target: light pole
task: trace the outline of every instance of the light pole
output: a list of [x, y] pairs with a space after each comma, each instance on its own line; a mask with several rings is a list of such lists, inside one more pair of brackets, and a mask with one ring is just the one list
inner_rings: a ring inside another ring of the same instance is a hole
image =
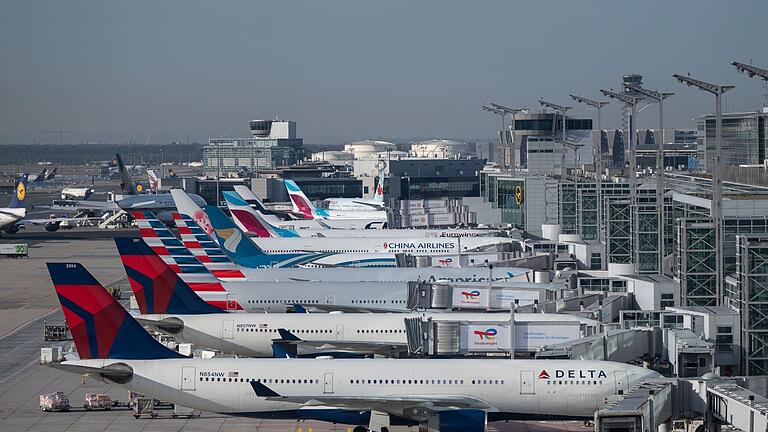
[[490, 103], [491, 107], [509, 114], [511, 114], [512, 122], [511, 136], [512, 142], [508, 144], [510, 144], [510, 150], [511, 154], [510, 161], [510, 171], [514, 174], [516, 166], [516, 141], [515, 137], [516, 123], [515, 125], [516, 120], [515, 115], [520, 112], [525, 110], [522, 108], [511, 108], [498, 104], [494, 103]]
[[[716, 302], [720, 305], [723, 291], [723, 266], [722, 259], [723, 237], [722, 191], [722, 181], [720, 167], [722, 132], [722, 94], [736, 87], [728, 85], [717, 85], [694, 79], [688, 76], [676, 74], [672, 75], [681, 83], [691, 86], [715, 95], [716, 104], [715, 121], [715, 152], [712, 169], [713, 175], [712, 214], [714, 220], [716, 241], [715, 249], [716, 251]], [[706, 139], [706, 119], [705, 121], [705, 137]]]
[[602, 185], [602, 119], [601, 112], [603, 107], [610, 102], [604, 101], [599, 101], [590, 99], [575, 95], [570, 95], [571, 98], [578, 103], [584, 103], [596, 109], [597, 113], [597, 119], [598, 141], [593, 140], [593, 163], [595, 168], [596, 188], [596, 196], [598, 208], [597, 213], [598, 241], [602, 241]]
[[[566, 141], [566, 112], [573, 107], [563, 106], [545, 101], [540, 99], [539, 101], [540, 105], [550, 108], [556, 111], [560, 112], [562, 119], [562, 142], [565, 143]], [[561, 152], [561, 181], [565, 182], [565, 177], [567, 171], [565, 167], [565, 145]], [[554, 139], [555, 128], [553, 124], [553, 137]]]
[[656, 200], [658, 208], [658, 221], [659, 231], [658, 240], [659, 262], [659, 273], [663, 273], [663, 265], [665, 254], [665, 230], [666, 222], [664, 214], [664, 167], [663, 158], [664, 132], [663, 110], [664, 100], [675, 94], [649, 90], [633, 84], [627, 84], [627, 88], [635, 92], [654, 100], [658, 103], [659, 123], [659, 137], [654, 136], [656, 143], [657, 150], [656, 159]]
[[506, 165], [506, 152], [505, 137], [504, 133], [506, 112], [500, 109], [485, 105], [482, 105], [482, 109], [493, 114], [499, 115], [501, 118], [501, 127], [500, 144], [502, 149], [504, 149], [504, 155], [503, 160]]
[[629, 165], [628, 173], [630, 190], [630, 203], [632, 218], [632, 233], [634, 254], [633, 255], [635, 266], [635, 271], [639, 270], [639, 244], [637, 208], [638, 208], [637, 174], [636, 171], [637, 165], [634, 133], [634, 126], [636, 121], [637, 107], [638, 99], [631, 96], [602, 89], [601, 93], [606, 96], [621, 101], [631, 108], [631, 113], [628, 131]]

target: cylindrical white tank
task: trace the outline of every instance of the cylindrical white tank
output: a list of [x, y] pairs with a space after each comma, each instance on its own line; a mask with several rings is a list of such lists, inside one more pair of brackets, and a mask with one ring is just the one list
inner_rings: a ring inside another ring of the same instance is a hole
[[551, 280], [550, 272], [546, 271], [534, 271], [534, 283], [550, 284]]
[[551, 241], [557, 241], [561, 232], [561, 228], [559, 224], [542, 224], [542, 237]]

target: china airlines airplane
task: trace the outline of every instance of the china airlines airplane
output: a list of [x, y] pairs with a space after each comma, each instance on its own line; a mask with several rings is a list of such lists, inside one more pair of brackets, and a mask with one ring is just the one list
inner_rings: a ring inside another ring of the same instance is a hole
[[79, 375], [84, 374], [154, 398], [192, 408], [225, 414], [264, 418], [306, 419], [356, 425], [377, 431], [387, 430], [391, 425], [422, 426], [445, 432], [483, 432], [488, 422], [522, 418], [591, 419], [596, 411], [619, 399], [634, 386], [662, 377], [654, 371], [627, 364], [599, 361], [553, 360], [465, 359], [265, 359], [229, 358], [198, 359], [185, 357], [154, 340], [78, 263], [49, 263], [48, 268], [80, 358], [68, 359], [52, 366]]

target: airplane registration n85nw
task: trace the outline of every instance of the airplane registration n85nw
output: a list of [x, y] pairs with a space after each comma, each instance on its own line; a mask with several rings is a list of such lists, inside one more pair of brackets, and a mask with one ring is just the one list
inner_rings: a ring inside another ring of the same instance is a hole
[[234, 415], [268, 418], [308, 419], [362, 425], [384, 416], [386, 425], [437, 425], [443, 432], [484, 431], [488, 421], [516, 418], [591, 418], [596, 410], [606, 406], [639, 383], [661, 377], [657, 372], [631, 365], [604, 361], [477, 359], [234, 359], [224, 358], [202, 359], [186, 358], [156, 341], [77, 263], [49, 263], [48, 268], [81, 359], [55, 364], [57, 368], [111, 382], [144, 395], [192, 408]]

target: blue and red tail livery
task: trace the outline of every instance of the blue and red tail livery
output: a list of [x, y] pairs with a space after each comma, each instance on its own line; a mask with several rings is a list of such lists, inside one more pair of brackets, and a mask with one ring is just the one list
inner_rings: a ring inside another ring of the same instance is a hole
[[82, 265], [77, 263], [47, 263], [48, 269], [66, 319], [81, 359], [148, 359], [179, 358], [184, 357], [161, 344], [149, 335]]
[[[142, 314], [194, 314], [217, 313], [222, 311], [201, 299], [180, 276], [159, 257], [153, 251], [141, 238], [117, 237], [115, 241], [130, 284]], [[215, 281], [215, 290], [223, 291], [221, 284]]]

